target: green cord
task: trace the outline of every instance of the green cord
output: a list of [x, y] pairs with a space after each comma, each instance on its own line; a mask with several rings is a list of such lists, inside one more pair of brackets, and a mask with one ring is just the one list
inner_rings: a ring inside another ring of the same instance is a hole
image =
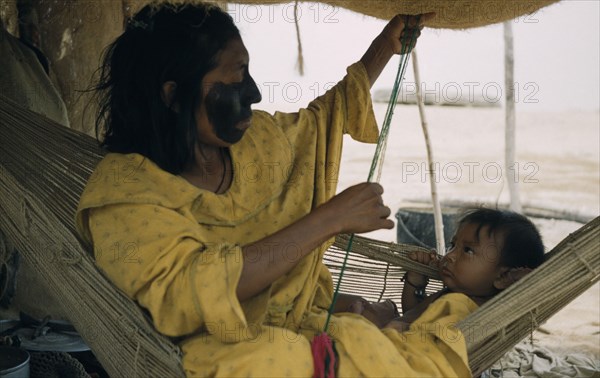
[[[374, 174], [379, 165], [379, 173], [376, 182], [378, 182], [380, 177], [387, 140], [389, 130], [397, 98], [410, 56], [410, 47], [413, 46], [416, 40], [416, 32], [411, 33], [410, 43], [407, 47], [404, 43], [402, 46], [399, 65], [387, 109], [384, 121], [378, 140], [375, 152], [370, 169], [367, 181], [372, 182]], [[349, 254], [352, 249], [354, 234], [351, 234], [349, 239], [344, 258], [334, 293], [333, 299], [328, 311], [328, 313], [323, 332], [327, 332], [331, 317], [339, 295], [339, 291], [341, 283], [347, 264]], [[406, 21], [405, 26], [408, 25], [409, 16], [406, 16]], [[417, 16], [417, 24], [418, 24], [420, 16]]]

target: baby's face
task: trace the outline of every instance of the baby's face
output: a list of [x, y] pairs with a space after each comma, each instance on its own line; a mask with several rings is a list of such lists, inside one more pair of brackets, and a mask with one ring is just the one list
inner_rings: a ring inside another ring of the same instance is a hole
[[440, 263], [440, 274], [444, 283], [450, 290], [471, 296], [482, 297], [493, 295], [497, 292], [494, 286], [494, 281], [501, 275], [502, 271], [499, 263], [503, 240], [502, 232], [494, 232], [490, 235], [488, 226], [482, 227], [477, 234], [478, 224], [468, 223], [462, 225], [457, 231], [451, 242], [447, 255], [443, 257]]

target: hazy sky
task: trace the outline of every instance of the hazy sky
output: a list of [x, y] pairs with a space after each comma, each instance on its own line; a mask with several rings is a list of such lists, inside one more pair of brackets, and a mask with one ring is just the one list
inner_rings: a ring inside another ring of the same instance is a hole
[[[268, 7], [230, 4], [229, 10], [240, 28], [251, 57], [250, 71], [263, 91], [263, 101], [257, 108], [292, 110], [304, 105], [330, 85], [343, 77], [346, 66], [359, 59], [375, 36], [382, 30], [386, 22], [317, 3], [301, 3], [300, 30], [304, 52], [305, 76], [301, 77], [296, 70], [297, 46], [292, 4]], [[515, 42], [515, 74], [519, 98], [517, 109], [531, 111], [559, 111], [571, 109], [597, 110], [600, 106], [600, 65], [599, 60], [600, 38], [600, 2], [595, 0], [564, 0], [512, 23]], [[418, 47], [421, 77], [427, 90], [438, 90], [442, 95], [458, 88], [466, 95], [470, 91], [476, 95], [483, 95], [490, 99], [499, 98], [498, 89], [504, 91], [504, 45], [502, 24], [463, 31], [441, 30], [425, 30], [419, 40]], [[373, 89], [391, 88], [398, 62], [396, 57], [388, 66]], [[405, 81], [412, 81], [412, 66]]]

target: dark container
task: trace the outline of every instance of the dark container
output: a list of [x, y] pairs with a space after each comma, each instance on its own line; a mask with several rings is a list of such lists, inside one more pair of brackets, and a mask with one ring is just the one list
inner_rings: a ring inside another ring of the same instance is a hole
[[[436, 249], [436, 244], [434, 218], [432, 210], [425, 208], [400, 208], [396, 214], [397, 224], [397, 239], [398, 243], [408, 244], [420, 246], [432, 249]], [[444, 228], [444, 237], [446, 245], [450, 242], [454, 234], [456, 225], [459, 215], [456, 210], [450, 209], [443, 209], [442, 217]]]
[[26, 350], [9, 346], [0, 346], [0, 378], [30, 378], [30, 365], [29, 367], [30, 358], [29, 354]]

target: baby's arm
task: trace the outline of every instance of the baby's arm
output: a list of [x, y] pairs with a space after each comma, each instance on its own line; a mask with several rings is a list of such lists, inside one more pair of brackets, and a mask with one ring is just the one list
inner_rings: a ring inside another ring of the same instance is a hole
[[[403, 312], [402, 316], [387, 324], [386, 327], [394, 328], [400, 332], [407, 331], [409, 327], [426, 309], [430, 304], [444, 294], [444, 289], [431, 295], [426, 295], [425, 290], [429, 281], [426, 276], [412, 271], [407, 271], [403, 279], [404, 285], [402, 295], [402, 308]], [[428, 265], [437, 265], [439, 261], [438, 255], [433, 251], [431, 252], [416, 252], [409, 254], [409, 258], [420, 263]]]
[[409, 310], [405, 310], [402, 316], [394, 319], [385, 326], [387, 328], [394, 328], [400, 332], [404, 332], [408, 330], [410, 326], [427, 308], [430, 304], [447, 292], [445, 290], [441, 290], [437, 292], [426, 297], [413, 307]]
[[[406, 314], [426, 299], [425, 290], [429, 281], [427, 277], [416, 272], [408, 271], [404, 276], [404, 285], [402, 295], [402, 306], [403, 314]], [[408, 257], [413, 260], [428, 265], [433, 265], [439, 262], [437, 255], [434, 251], [429, 253], [420, 251], [411, 253]]]
[[[428, 278], [424, 275], [408, 270], [403, 279], [404, 285], [402, 295], [402, 305], [403, 315], [387, 324], [386, 327], [393, 328], [401, 332], [407, 331], [411, 323], [415, 321], [425, 310], [430, 304], [441, 296], [447, 292], [444, 289], [431, 295], [426, 295], [425, 290], [428, 284]], [[438, 265], [439, 259], [435, 251], [430, 252], [419, 252], [411, 253], [408, 257], [423, 264], [430, 265]]]

